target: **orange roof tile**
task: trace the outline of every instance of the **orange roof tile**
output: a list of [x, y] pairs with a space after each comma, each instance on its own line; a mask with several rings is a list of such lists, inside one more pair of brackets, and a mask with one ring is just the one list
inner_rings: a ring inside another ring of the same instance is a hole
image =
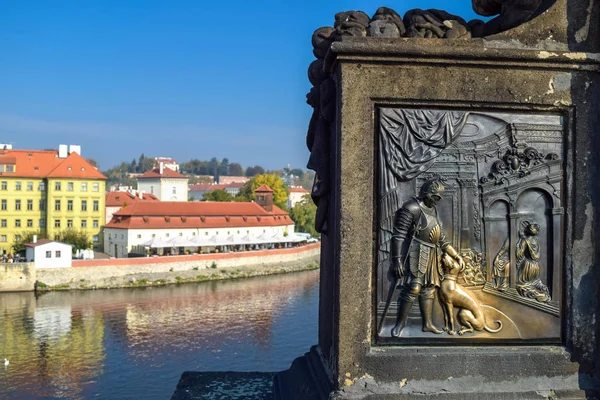
[[290, 193], [309, 193], [309, 191], [302, 187], [289, 187], [288, 189]]
[[264, 184], [260, 186], [255, 190], [255, 194], [257, 192], [273, 192], [273, 191], [268, 185]]
[[290, 225], [294, 223], [286, 212], [275, 206], [272, 212], [266, 211], [256, 203], [248, 202], [144, 202], [138, 201], [114, 214], [112, 219], [106, 226], [107, 228], [128, 229], [163, 229], [182, 228], [195, 229], [200, 228], [274, 226]]
[[137, 175], [137, 179], [162, 178], [175, 178], [188, 179], [188, 177], [167, 167], [163, 167], [163, 174], [160, 173], [160, 167], [156, 167], [138, 176]]
[[48, 174], [47, 178], [76, 178], [99, 179], [107, 180], [107, 177], [105, 176], [87, 161], [77, 153], [72, 152], [54, 169]]
[[[16, 165], [14, 172], [7, 172], [1, 173], [2, 176], [35, 178], [60, 177], [86, 178], [93, 179], [106, 179], [106, 177], [84, 159], [78, 153], [72, 153], [66, 158], [58, 158], [58, 151], [22, 150], [14, 150], [0, 150], [0, 163], [4, 163], [8, 164], [12, 162]], [[67, 169], [71, 165], [71, 172]], [[64, 168], [60, 167], [64, 164]], [[81, 170], [82, 166], [85, 170]]]
[[155, 195], [147, 193], [143, 193], [141, 200], [139, 195], [135, 195], [129, 192], [115, 191], [106, 193], [106, 199], [105, 203], [106, 207], [123, 207], [126, 202], [129, 206], [130, 205], [138, 201], [160, 201]]

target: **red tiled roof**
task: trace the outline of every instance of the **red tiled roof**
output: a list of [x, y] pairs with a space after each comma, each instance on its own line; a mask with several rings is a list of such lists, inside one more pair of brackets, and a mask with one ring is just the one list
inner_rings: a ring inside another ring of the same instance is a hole
[[58, 151], [20, 150], [10, 150], [0, 150], [0, 163], [10, 164], [12, 163], [16, 165], [15, 172], [5, 172], [1, 174], [4, 176], [19, 177], [42, 178], [50, 177], [57, 178], [108, 179], [77, 153], [72, 153], [65, 158], [58, 158]]
[[290, 193], [309, 193], [309, 191], [302, 187], [289, 187], [288, 189]]
[[128, 206], [138, 201], [160, 201], [154, 194], [144, 193], [142, 195], [142, 199], [140, 199], [139, 195], [135, 195], [129, 192], [114, 191], [106, 193], [106, 199], [105, 203], [106, 207], [123, 207], [126, 202]]
[[255, 193], [258, 192], [273, 192], [273, 191], [268, 185], [264, 184], [255, 189]]
[[106, 177], [82, 157], [78, 153], [72, 152], [53, 170], [50, 173], [47, 177], [50, 178], [77, 178], [100, 179], [108, 179]]
[[186, 228], [195, 229], [200, 228], [274, 226], [290, 225], [294, 223], [286, 212], [275, 206], [272, 212], [266, 211], [256, 203], [248, 202], [136, 202], [114, 214], [112, 220], [105, 226], [109, 228], [130, 229], [157, 229]]
[[160, 178], [175, 178], [188, 179], [188, 177], [167, 167], [163, 167], [163, 174], [160, 173], [160, 167], [156, 167], [138, 176], [137, 175], [137, 179]]
[[51, 243], [55, 242], [54, 240], [46, 239], [40, 239], [36, 241], [38, 242], [33, 243], [33, 242], [25, 244], [26, 247], [35, 247], [49, 243]]

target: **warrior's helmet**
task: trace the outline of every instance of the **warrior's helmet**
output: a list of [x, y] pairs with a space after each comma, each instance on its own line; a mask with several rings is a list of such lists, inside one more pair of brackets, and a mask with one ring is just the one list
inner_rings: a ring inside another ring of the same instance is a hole
[[439, 177], [435, 177], [426, 181], [422, 186], [420, 190], [420, 197], [423, 198], [437, 196], [441, 199], [444, 192], [445, 188], [443, 181]]

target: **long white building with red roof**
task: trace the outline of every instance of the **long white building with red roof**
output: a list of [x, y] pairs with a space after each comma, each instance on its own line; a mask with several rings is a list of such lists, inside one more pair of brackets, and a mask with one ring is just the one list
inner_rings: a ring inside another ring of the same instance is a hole
[[156, 252], [170, 253], [174, 248], [182, 249], [207, 248], [238, 249], [251, 247], [281, 245], [303, 240], [294, 234], [294, 223], [288, 214], [273, 204], [272, 190], [265, 186], [261, 190], [256, 202], [178, 202], [138, 201], [114, 213], [112, 220], [105, 227], [105, 252], [114, 257], [127, 257], [129, 253], [143, 254], [152, 249], [163, 249]]

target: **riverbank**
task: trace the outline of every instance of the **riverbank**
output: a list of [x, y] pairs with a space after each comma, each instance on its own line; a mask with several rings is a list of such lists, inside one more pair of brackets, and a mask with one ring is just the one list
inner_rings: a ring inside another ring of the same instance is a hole
[[74, 260], [72, 268], [36, 269], [37, 291], [104, 289], [135, 287], [156, 286], [213, 280], [234, 279], [288, 273], [315, 269], [319, 267], [320, 242], [300, 247], [286, 249], [268, 250], [241, 253], [201, 254], [180, 256], [98, 260]]

